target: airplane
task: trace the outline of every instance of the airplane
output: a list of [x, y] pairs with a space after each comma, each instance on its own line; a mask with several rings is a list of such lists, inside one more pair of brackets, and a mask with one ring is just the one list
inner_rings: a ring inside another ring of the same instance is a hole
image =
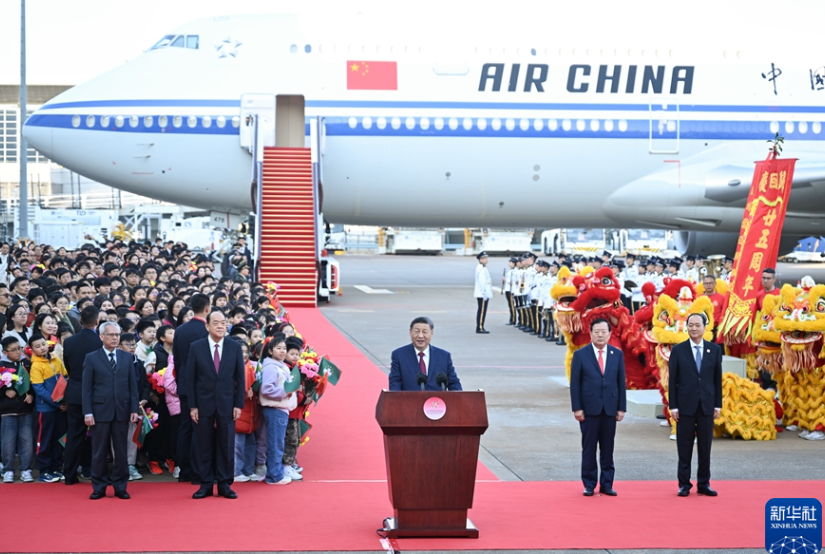
[[[755, 161], [765, 158], [775, 134], [785, 136], [787, 156], [799, 157], [784, 227], [782, 251], [790, 251], [800, 237], [821, 233], [825, 204], [825, 60], [790, 36], [785, 49], [726, 50], [722, 39], [695, 40], [690, 30], [659, 29], [654, 47], [645, 48], [621, 30], [593, 37], [586, 24], [549, 35], [541, 22], [507, 30], [501, 42], [482, 25], [456, 22], [449, 43], [440, 32], [417, 32], [416, 26], [295, 14], [215, 17], [186, 24], [166, 35], [142, 55], [52, 99], [27, 119], [23, 132], [28, 143], [54, 161], [86, 177], [126, 191], [217, 212], [244, 214], [252, 209], [250, 149], [245, 148], [241, 99], [252, 93], [301, 98], [304, 126], [317, 125], [323, 217], [333, 223], [418, 227], [596, 227], [672, 229], [680, 251], [693, 255], [734, 251]], [[496, 13], [480, 17], [493, 27]]]

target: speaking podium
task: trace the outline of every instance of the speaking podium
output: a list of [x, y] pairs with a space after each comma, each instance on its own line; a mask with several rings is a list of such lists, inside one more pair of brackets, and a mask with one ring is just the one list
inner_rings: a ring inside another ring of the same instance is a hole
[[389, 391], [383, 390], [379, 398], [376, 409], [376, 418], [383, 432], [389, 494], [395, 516], [385, 521], [385, 530], [389, 537], [451, 537], [478, 538], [478, 531], [466, 516], [472, 506], [480, 440], [488, 425], [485, 396], [483, 391]]

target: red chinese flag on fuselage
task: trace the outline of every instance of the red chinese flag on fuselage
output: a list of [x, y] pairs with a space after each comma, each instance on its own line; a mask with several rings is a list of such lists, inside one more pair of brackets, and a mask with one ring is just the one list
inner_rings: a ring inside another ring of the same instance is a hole
[[397, 62], [355, 61], [347, 61], [347, 90], [397, 90]]

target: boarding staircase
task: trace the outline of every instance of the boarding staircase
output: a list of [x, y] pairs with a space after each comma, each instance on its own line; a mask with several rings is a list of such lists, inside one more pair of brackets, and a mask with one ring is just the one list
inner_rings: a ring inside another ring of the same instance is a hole
[[279, 286], [278, 297], [285, 307], [316, 307], [318, 272], [316, 245], [316, 205], [314, 195], [313, 171], [310, 148], [264, 147], [261, 177], [260, 232], [261, 249], [259, 278], [262, 283], [274, 282]]

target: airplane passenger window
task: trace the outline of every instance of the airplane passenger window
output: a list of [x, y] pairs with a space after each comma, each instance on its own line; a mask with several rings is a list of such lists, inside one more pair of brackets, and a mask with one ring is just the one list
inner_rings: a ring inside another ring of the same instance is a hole
[[110, 116], [101, 116], [101, 118], [100, 122], [102, 127], [104, 128], [108, 128], [110, 123]]
[[187, 119], [187, 123], [188, 127], [193, 128], [197, 125], [197, 117], [193, 116], [189, 116]]
[[145, 116], [144, 119], [144, 126], [148, 128], [153, 126], [153, 117], [151, 116]]
[[290, 53], [296, 53], [297, 51], [297, 45], [293, 44], [290, 47]]
[[163, 48], [167, 47], [172, 41], [175, 37], [175, 35], [166, 35], [153, 46], [149, 49], [151, 50]]
[[81, 119], [79, 115], [75, 115], [72, 119], [72, 126], [76, 128], [80, 126]]
[[202, 124], [204, 128], [208, 128], [211, 127], [212, 119], [210, 116], [203, 116], [202, 119]]
[[216, 123], [219, 128], [224, 128], [226, 124], [226, 118], [223, 116], [218, 116], [216, 120]]
[[238, 128], [240, 123], [240, 117], [238, 116], [233, 116], [232, 121], [232, 125], [234, 128]]
[[124, 117], [122, 116], [116, 116], [115, 121], [116, 126], [119, 128], [123, 127], [124, 123]]
[[173, 119], [173, 126], [176, 128], [180, 128], [182, 124], [182, 117], [180, 116], [174, 116]]
[[199, 35], [186, 35], [186, 48], [191, 49], [199, 49]]
[[94, 127], [95, 123], [95, 116], [93, 115], [89, 115], [86, 119], [86, 126], [92, 128], [90, 127]]
[[304, 48], [305, 53], [311, 53], [312, 48], [311, 45], [306, 44]]
[[163, 128], [167, 127], [168, 123], [168, 119], [167, 116], [159, 116], [158, 122], [160, 127]]
[[131, 116], [129, 120], [130, 127], [134, 128], [138, 126], [139, 120], [138, 116]]
[[184, 36], [178, 36], [173, 40], [169, 46], [172, 47], [181, 47], [181, 48], [185, 46], [184, 44], [185, 38]]

